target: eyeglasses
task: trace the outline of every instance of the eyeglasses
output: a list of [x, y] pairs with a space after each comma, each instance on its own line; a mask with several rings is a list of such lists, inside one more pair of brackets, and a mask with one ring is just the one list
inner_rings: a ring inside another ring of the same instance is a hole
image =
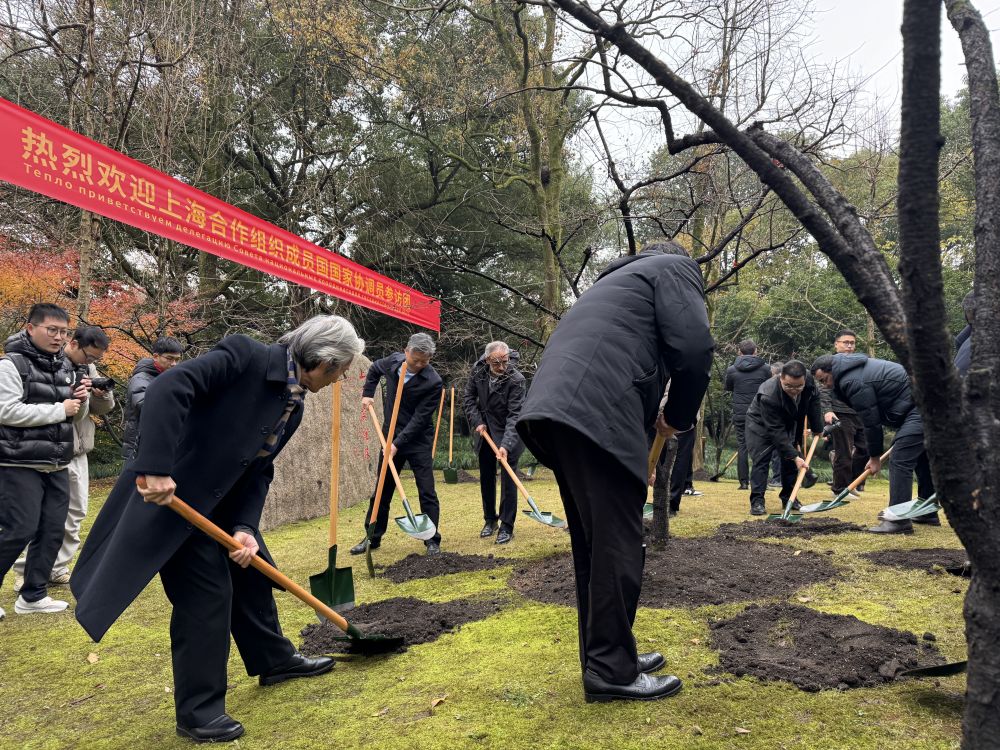
[[81, 349], [84, 356], [85, 362], [89, 364], [97, 362], [101, 360], [105, 353], [104, 349], [100, 351], [96, 354], [88, 353], [85, 349]]
[[489, 364], [494, 365], [506, 365], [510, 362], [509, 358], [505, 357], [506, 358], [489, 358], [486, 360]]
[[53, 326], [46, 326], [42, 328], [44, 329], [49, 336], [54, 337], [61, 337], [65, 338], [70, 332], [68, 328], [61, 328]]
[[160, 354], [159, 357], [164, 360], [168, 362], [175, 363], [179, 363], [182, 359], [181, 355], [177, 354]]

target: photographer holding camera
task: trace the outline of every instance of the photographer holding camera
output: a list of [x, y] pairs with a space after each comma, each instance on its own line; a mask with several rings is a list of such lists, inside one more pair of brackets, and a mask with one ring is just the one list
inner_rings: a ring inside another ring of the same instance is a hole
[[[49, 576], [49, 584], [67, 585], [70, 577], [69, 566], [80, 544], [80, 527], [88, 511], [89, 491], [89, 468], [87, 455], [94, 447], [95, 423], [87, 417], [73, 423], [73, 455], [68, 466], [69, 490], [69, 505], [64, 528], [63, 540]], [[93, 326], [78, 326], [62, 352], [75, 374], [75, 384], [87, 387], [90, 393], [89, 414], [99, 416], [109, 413], [115, 404], [112, 388], [115, 382], [111, 379], [99, 377], [95, 364], [103, 358], [109, 346], [109, 338], [100, 328]], [[20, 590], [27, 556], [22, 555], [13, 566], [16, 576], [15, 589]]]

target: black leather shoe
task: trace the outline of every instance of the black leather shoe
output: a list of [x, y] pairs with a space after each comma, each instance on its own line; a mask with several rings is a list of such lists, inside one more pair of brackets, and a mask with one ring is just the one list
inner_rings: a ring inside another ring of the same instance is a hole
[[739, 484], [738, 490], [743, 491], [749, 490], [749, 485], [744, 482]]
[[497, 522], [486, 522], [480, 533], [480, 538], [487, 538], [493, 535], [497, 530]]
[[912, 522], [909, 520], [896, 521], [882, 520], [879, 525], [868, 529], [868, 533], [887, 534], [913, 534]]
[[187, 738], [199, 743], [220, 742], [228, 742], [236, 739], [244, 734], [244, 728], [242, 724], [226, 714], [222, 714], [211, 721], [199, 727], [184, 727], [178, 724], [175, 729], [179, 736]]
[[632, 700], [649, 701], [661, 699], [676, 694], [682, 687], [681, 681], [675, 676], [652, 676], [641, 672], [633, 683], [625, 684], [617, 684], [606, 682], [591, 670], [587, 669], [583, 675], [585, 702], [606, 702], [616, 700]]
[[318, 676], [332, 670], [336, 663], [331, 657], [308, 658], [299, 653], [295, 653], [287, 662], [259, 676], [259, 684], [263, 686], [273, 685], [294, 678]]
[[941, 522], [937, 513], [936, 513], [926, 515], [913, 518], [911, 523], [933, 526], [941, 526]]
[[764, 503], [753, 503], [751, 505], [750, 514], [755, 516], [766, 515], [766, 510]]
[[437, 555], [441, 553], [440, 546], [438, 543], [432, 542], [426, 543], [426, 556], [433, 556]]
[[501, 528], [494, 543], [500, 545], [509, 543], [513, 537], [513, 531]]
[[649, 673], [654, 672], [662, 668], [665, 663], [664, 657], [658, 652], [652, 652], [648, 653], [638, 654], [638, 668], [640, 673]]
[[[351, 555], [357, 555], [364, 554], [367, 550], [369, 546], [369, 540], [366, 538], [349, 549]], [[378, 549], [380, 546], [380, 542], [374, 542], [373, 540], [370, 544], [372, 550]]]

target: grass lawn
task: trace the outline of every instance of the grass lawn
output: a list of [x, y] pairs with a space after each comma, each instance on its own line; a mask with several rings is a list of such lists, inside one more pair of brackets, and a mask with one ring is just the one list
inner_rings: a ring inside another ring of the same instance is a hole
[[[400, 655], [341, 662], [330, 675], [263, 688], [246, 676], [235, 648], [230, 663], [228, 709], [248, 730], [235, 744], [243, 748], [449, 748], [726, 748], [765, 749], [958, 748], [965, 676], [897, 683], [877, 688], [806, 693], [786, 683], [763, 683], [751, 678], [724, 680], [706, 670], [719, 662], [709, 642], [708, 620], [741, 612], [746, 604], [640, 611], [634, 628], [641, 649], [663, 651], [670, 671], [685, 679], [685, 689], [675, 698], [649, 703], [586, 704], [583, 700], [577, 651], [575, 610], [530, 602], [506, 589], [510, 568], [397, 584], [367, 576], [363, 558], [351, 558], [345, 550], [363, 536], [363, 510], [357, 506], [341, 514], [341, 566], [352, 563], [359, 604], [401, 595], [443, 602], [476, 593], [507, 592], [511, 603], [499, 614]], [[0, 625], [0, 748], [177, 748], [193, 746], [175, 736], [168, 628], [169, 608], [158, 581], [153, 582], [98, 645], [91, 642], [70, 614], [21, 616], [13, 613], [12, 574], [0, 593], [7, 617]], [[955, 577], [879, 567], [858, 554], [887, 548], [960, 547], [957, 539], [946, 525], [940, 529], [921, 527], [910, 538], [849, 534], [779, 542], [819, 552], [833, 551], [840, 579], [798, 591], [790, 600], [808, 597], [810, 606], [827, 613], [852, 614], [868, 622], [937, 636], [937, 645], [949, 661], [966, 658], [961, 606], [967, 583]], [[532, 560], [569, 549], [568, 535], [521, 517], [513, 543], [502, 549], [478, 539], [482, 510], [476, 484], [446, 485], [441, 480], [443, 550], [471, 554], [503, 550], [503, 556]], [[684, 499], [681, 514], [670, 523], [678, 536], [709, 536], [720, 523], [746, 520], [747, 498], [729, 481], [697, 484], [704, 496]], [[301, 583], [326, 568], [326, 520], [289, 525], [267, 534], [268, 545], [283, 571]], [[887, 484], [873, 481], [862, 500], [824, 515], [869, 525], [887, 498]], [[298, 644], [300, 630], [316, 616], [288, 594], [277, 594], [283, 629]], [[423, 548], [392, 526], [375, 556], [377, 564], [387, 564]], [[557, 488], [548, 473], [527, 485], [542, 509], [561, 513]], [[823, 484], [803, 493], [806, 503], [824, 498]], [[96, 488], [90, 513], [95, 514], [107, 489]], [[404, 476], [408, 493], [416, 494], [411, 477]], [[774, 599], [761, 589], [758, 601]]]

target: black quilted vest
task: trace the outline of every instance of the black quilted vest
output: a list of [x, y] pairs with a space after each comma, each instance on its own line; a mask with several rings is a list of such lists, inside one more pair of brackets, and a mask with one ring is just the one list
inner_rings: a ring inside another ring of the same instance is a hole
[[[72, 363], [61, 354], [53, 355], [42, 352], [33, 345], [27, 335], [23, 333], [7, 341], [4, 358], [13, 361], [21, 376], [24, 390], [22, 401], [27, 404], [50, 404], [59, 403], [73, 396], [74, 369]], [[31, 465], [50, 464], [56, 466], [68, 465], [73, 455], [73, 427], [71, 417], [61, 422], [37, 427], [16, 427], [0, 425], [0, 464]]]

